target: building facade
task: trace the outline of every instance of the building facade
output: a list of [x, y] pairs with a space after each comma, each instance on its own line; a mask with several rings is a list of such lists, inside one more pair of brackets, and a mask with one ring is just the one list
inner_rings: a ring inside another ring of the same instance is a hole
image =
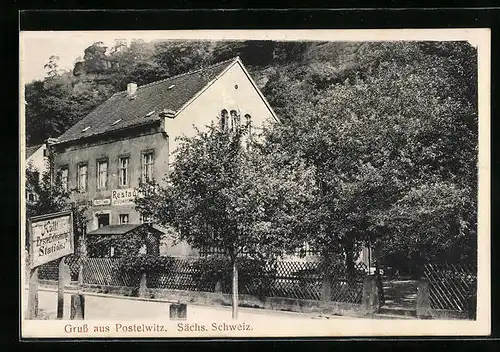
[[[36, 145], [26, 147], [26, 153], [25, 157], [26, 162], [25, 166], [27, 171], [31, 173], [35, 178], [34, 182], [42, 182], [43, 175], [49, 170], [49, 161], [48, 156], [49, 150], [46, 143], [42, 144]], [[34, 188], [34, 185], [30, 182], [26, 182], [26, 201], [28, 204], [33, 203], [37, 201], [39, 196]]]
[[[235, 124], [250, 124], [255, 131], [268, 121], [278, 119], [238, 57], [206, 68], [190, 72], [138, 87], [133, 83], [128, 83], [127, 90], [115, 94], [59, 137], [56, 143], [51, 145], [54, 173], [58, 174], [64, 187], [68, 190], [74, 190], [73, 195], [76, 199], [89, 202], [87, 233], [107, 225], [138, 224], [149, 220], [141, 218], [134, 205], [135, 190], [141, 181], [153, 179], [161, 183], [173, 161], [172, 153], [177, 146], [176, 138], [182, 136], [194, 136], [195, 126], [201, 129], [213, 122], [228, 128]], [[161, 254], [184, 256], [194, 254], [194, 250], [185, 243], [163, 243]]]
[[42, 144], [26, 147], [26, 168], [32, 171], [35, 171], [39, 173], [40, 181], [44, 172], [48, 171], [48, 153], [47, 144]]

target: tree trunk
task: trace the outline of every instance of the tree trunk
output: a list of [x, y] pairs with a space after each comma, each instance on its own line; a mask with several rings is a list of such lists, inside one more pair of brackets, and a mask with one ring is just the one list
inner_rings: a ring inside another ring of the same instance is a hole
[[236, 260], [233, 260], [233, 272], [232, 293], [232, 317], [233, 319], [237, 319], [238, 309], [238, 270]]
[[383, 285], [382, 278], [380, 272], [380, 266], [378, 258], [376, 258], [375, 263], [375, 274], [377, 282], [377, 288], [379, 292], [379, 300], [381, 305], [385, 304], [385, 298], [383, 289]]

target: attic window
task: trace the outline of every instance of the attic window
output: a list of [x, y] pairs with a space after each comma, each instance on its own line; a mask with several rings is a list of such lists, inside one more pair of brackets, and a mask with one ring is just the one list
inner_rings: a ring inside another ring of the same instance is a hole
[[81, 131], [83, 133], [90, 129], [90, 126], [86, 127]]
[[155, 112], [155, 110], [151, 111], [145, 115], [147, 116], [145, 117], [148, 117], [154, 114]]
[[172, 85], [167, 88], [169, 90], [175, 87], [175, 85]]
[[112, 126], [115, 125], [121, 121], [123, 119], [119, 119], [115, 121], [111, 124]]

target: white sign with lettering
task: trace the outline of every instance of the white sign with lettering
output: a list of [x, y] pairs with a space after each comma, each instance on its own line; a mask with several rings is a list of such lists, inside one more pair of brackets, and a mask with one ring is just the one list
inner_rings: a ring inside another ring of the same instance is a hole
[[62, 257], [74, 253], [73, 221], [71, 212], [56, 213], [33, 217], [30, 220], [30, 266], [33, 268]]
[[112, 205], [125, 205], [134, 204], [134, 200], [136, 196], [137, 192], [134, 188], [128, 188], [126, 189], [117, 189], [112, 191], [111, 198]]
[[110, 205], [111, 203], [111, 199], [109, 198], [106, 198], [102, 199], [94, 199], [93, 201], [93, 205], [95, 206], [99, 206]]

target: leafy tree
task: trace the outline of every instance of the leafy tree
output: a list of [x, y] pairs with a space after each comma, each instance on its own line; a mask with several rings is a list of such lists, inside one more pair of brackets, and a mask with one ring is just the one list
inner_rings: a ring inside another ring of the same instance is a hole
[[58, 75], [59, 73], [59, 57], [54, 55], [52, 55], [51, 57], [50, 55], [49, 61], [48, 63], [44, 65], [44, 67], [47, 71], [47, 76], [49, 77], [53, 77]]
[[153, 60], [162, 70], [165, 76], [172, 76], [190, 71], [194, 69], [197, 69], [208, 64], [211, 55], [212, 43], [209, 41], [192, 41], [188, 42], [182, 41], [162, 41], [154, 43], [154, 49]]
[[315, 188], [312, 182], [314, 170], [307, 168], [299, 161], [285, 165], [280, 164], [279, 155], [265, 155], [249, 141], [244, 142], [246, 127], [228, 133], [211, 124], [205, 132], [198, 131], [196, 136], [191, 138], [181, 138], [176, 154], [175, 162], [163, 188], [158, 184], [143, 184], [140, 189], [141, 196], [136, 200], [137, 209], [144, 214], [153, 214], [164, 226], [171, 226], [177, 230], [181, 239], [185, 240], [196, 248], [209, 247], [220, 248], [229, 257], [233, 272], [233, 318], [237, 317], [238, 295], [238, 267], [241, 260], [246, 257], [270, 260], [288, 251], [292, 251], [299, 245], [295, 240], [294, 234], [304, 230], [308, 225], [308, 207], [315, 195]]
[[[475, 51], [469, 44], [456, 42], [434, 48], [432, 43], [382, 43], [370, 45], [375, 50], [364, 56], [360, 47], [352, 65], [341, 76], [344, 81], [328, 80], [332, 75], [327, 69], [324, 73], [312, 67], [314, 75], [307, 74], [319, 96], [301, 103], [295, 91], [286, 92], [280, 89], [284, 111], [294, 114], [282, 119], [283, 123], [267, 133], [267, 149], [271, 153], [290, 151], [290, 161], [298, 156], [316, 168], [317, 184], [321, 191], [315, 209], [318, 227], [317, 234], [306, 240], [328, 257], [342, 252], [348, 263], [352, 263], [354, 254], [362, 244], [380, 242], [386, 253], [401, 251], [408, 257], [422, 256], [419, 261], [443, 258], [460, 243], [475, 237], [476, 218], [477, 156], [477, 107], [475, 91], [477, 65]], [[286, 104], [288, 95], [296, 105], [290, 108]], [[281, 83], [274, 81], [272, 85], [278, 88]]]

